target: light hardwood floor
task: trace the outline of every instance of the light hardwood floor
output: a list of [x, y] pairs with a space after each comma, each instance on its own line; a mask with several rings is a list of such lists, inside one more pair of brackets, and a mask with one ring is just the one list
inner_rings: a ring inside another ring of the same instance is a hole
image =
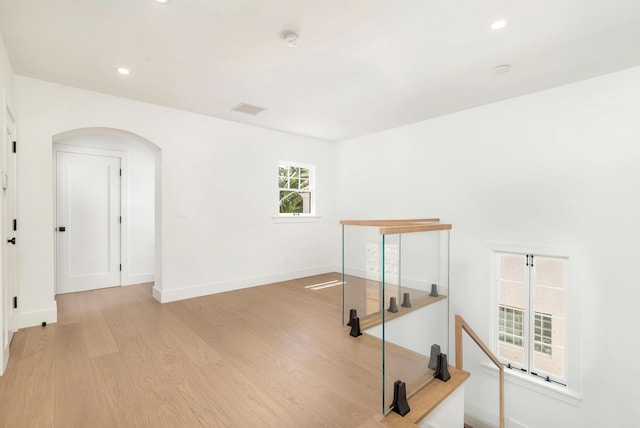
[[161, 305], [152, 298], [150, 284], [99, 290], [58, 296], [58, 324], [19, 330], [11, 346], [11, 356], [5, 375], [0, 378], [0, 427], [30, 427], [359, 427], [381, 410], [380, 341], [365, 335], [354, 340], [340, 322], [341, 313], [340, 286], [312, 292], [304, 286], [341, 278], [337, 273], [318, 276]]

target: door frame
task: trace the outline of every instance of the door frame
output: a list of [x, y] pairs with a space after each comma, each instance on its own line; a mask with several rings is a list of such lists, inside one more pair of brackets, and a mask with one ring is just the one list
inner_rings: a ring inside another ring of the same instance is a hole
[[[9, 325], [5, 325], [5, 305], [9, 308], [12, 297], [10, 292], [8, 295], [9, 301], [5, 301], [5, 293], [8, 286], [7, 282], [5, 281], [7, 265], [4, 263], [5, 259], [6, 244], [4, 243], [0, 252], [0, 376], [3, 374], [9, 359], [11, 338], [9, 340], [5, 349], [4, 343], [4, 336], [6, 331], [10, 330], [13, 336], [18, 329], [18, 320], [19, 316], [18, 309], [10, 308], [11, 312], [11, 318], [7, 318]], [[0, 90], [0, 107], [2, 111], [0, 115], [0, 132], [2, 132], [0, 139], [1, 160], [0, 165], [2, 180], [6, 171], [5, 164], [13, 141], [17, 141], [17, 122], [13, 113], [7, 102], [5, 89]], [[15, 198], [13, 210], [15, 214], [15, 219], [18, 219], [18, 194], [17, 181], [18, 169], [17, 158], [13, 158], [14, 166], [13, 171], [14, 177], [8, 177], [14, 188], [14, 192]], [[0, 211], [0, 229], [3, 240], [8, 238], [9, 234], [7, 228], [10, 220], [4, 217], [4, 206]], [[16, 252], [15, 257], [15, 264], [12, 266], [15, 270], [15, 290], [7, 290], [14, 292], [17, 299], [19, 295], [18, 270], [18, 257], [17, 248], [12, 249]], [[12, 122], [11, 128], [12, 139], [6, 139], [9, 126], [8, 119]], [[13, 236], [17, 236], [17, 232], [12, 232]]]
[[120, 273], [120, 286], [122, 286], [122, 279], [124, 275], [128, 275], [128, 233], [124, 233], [128, 228], [128, 215], [129, 211], [128, 200], [128, 172], [127, 152], [70, 145], [53, 142], [53, 220], [54, 228], [53, 232], [54, 238], [54, 295], [57, 295], [59, 291], [58, 276], [58, 261], [57, 202], [58, 198], [57, 191], [57, 153], [61, 152], [119, 158], [122, 172], [120, 183], [120, 211], [122, 219], [120, 230], [120, 262], [122, 265], [122, 269]]

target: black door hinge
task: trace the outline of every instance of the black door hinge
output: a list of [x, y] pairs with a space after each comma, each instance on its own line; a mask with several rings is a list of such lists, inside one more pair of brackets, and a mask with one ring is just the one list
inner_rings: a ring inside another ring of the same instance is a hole
[[13, 219], [13, 231], [17, 231], [17, 219]]
[[17, 309], [18, 305], [17, 307], [17, 296], [14, 296], [13, 301], [13, 308], [16, 309]]
[[122, 176], [122, 169], [119, 170], [119, 175]]
[[122, 264], [120, 264], [120, 268], [119, 266], [120, 271], [122, 271]]
[[17, 143], [18, 142], [14, 141], [12, 143], [12, 149], [13, 153], [17, 153]]
[[122, 221], [122, 216], [120, 216], [119, 218], [119, 222], [121, 225]]

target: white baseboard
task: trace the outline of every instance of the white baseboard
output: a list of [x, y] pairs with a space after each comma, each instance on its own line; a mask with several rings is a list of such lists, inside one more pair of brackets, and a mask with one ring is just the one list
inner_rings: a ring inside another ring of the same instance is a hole
[[154, 299], [160, 302], [162, 302], [161, 297], [162, 299], [162, 293], [160, 289], [156, 287], [159, 285], [157, 284], [155, 284], [152, 288], [152, 295]]
[[521, 423], [510, 418], [508, 419], [507, 420], [507, 427], [510, 428], [527, 428], [529, 427]]
[[10, 350], [10, 346], [7, 345], [7, 346], [3, 353], [2, 364], [0, 367], [0, 375], [1, 377], [4, 373], [6, 369], [8, 363]]
[[258, 277], [244, 278], [233, 280], [199, 285], [177, 289], [161, 290], [153, 286], [153, 297], [161, 303], [165, 303], [192, 298], [252, 287], [290, 280], [298, 278], [316, 275], [333, 272], [336, 272], [335, 266], [324, 266], [314, 268], [271, 274]]
[[38, 311], [24, 312], [20, 312], [18, 318], [18, 328], [25, 328], [40, 325], [44, 322], [49, 323], [57, 323], [57, 303], [54, 299], [52, 306], [48, 309]]
[[147, 273], [145, 274], [138, 274], [123, 276], [121, 283], [122, 286], [136, 285], [145, 283], [154, 282], [154, 277], [155, 277], [154, 273]]

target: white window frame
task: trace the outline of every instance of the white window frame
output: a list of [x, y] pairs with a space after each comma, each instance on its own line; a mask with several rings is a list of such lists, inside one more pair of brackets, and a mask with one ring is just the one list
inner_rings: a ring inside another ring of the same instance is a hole
[[[524, 387], [578, 406], [581, 400], [580, 389], [580, 360], [579, 356], [580, 344], [580, 296], [579, 251], [574, 248], [566, 248], [504, 243], [489, 243], [491, 270], [490, 280], [491, 296], [491, 329], [490, 346], [494, 353], [498, 356], [499, 336], [498, 338], [499, 318], [498, 310], [499, 302], [498, 269], [498, 254], [504, 253], [523, 254], [532, 254], [536, 256], [565, 258], [567, 281], [565, 285], [565, 327], [566, 331], [565, 346], [565, 385], [547, 381], [543, 378], [518, 370], [505, 370], [505, 380]], [[497, 375], [497, 370], [486, 364], [484, 370]], [[532, 341], [534, 336], [533, 331], [531, 335]]]
[[[315, 165], [311, 164], [293, 161], [284, 161], [282, 160], [278, 162], [278, 167], [276, 170], [276, 214], [275, 218], [282, 218], [286, 219], [291, 218], [317, 218], [316, 197], [316, 169]], [[299, 168], [305, 168], [309, 170], [309, 182], [310, 204], [310, 213], [280, 213], [280, 202], [279, 169], [283, 167], [287, 168], [292, 166]]]

